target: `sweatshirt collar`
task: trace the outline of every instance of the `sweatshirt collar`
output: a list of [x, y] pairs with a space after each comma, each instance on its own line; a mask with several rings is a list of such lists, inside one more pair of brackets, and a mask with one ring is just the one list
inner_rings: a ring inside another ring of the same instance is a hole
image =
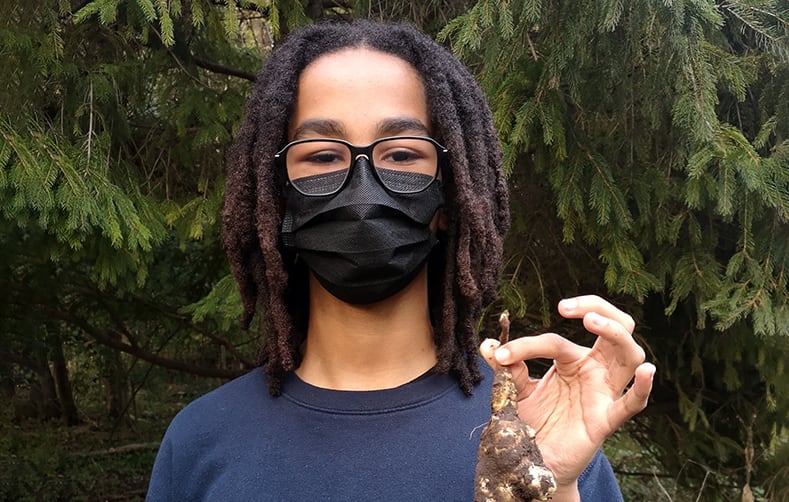
[[287, 374], [282, 383], [282, 396], [300, 406], [318, 411], [341, 414], [373, 414], [388, 413], [420, 406], [439, 398], [454, 388], [459, 390], [456, 380], [447, 374], [437, 374], [431, 370], [412, 381], [391, 389], [364, 391], [348, 391], [327, 389], [314, 386], [303, 381], [293, 371]]

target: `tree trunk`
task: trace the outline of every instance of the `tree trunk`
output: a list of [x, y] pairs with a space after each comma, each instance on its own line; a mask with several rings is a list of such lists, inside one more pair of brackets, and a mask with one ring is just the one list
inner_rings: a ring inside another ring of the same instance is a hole
[[30, 400], [33, 405], [38, 417], [44, 419], [55, 419], [61, 417], [61, 407], [57, 395], [55, 382], [49, 367], [45, 359], [36, 369], [37, 381], [31, 382]]
[[129, 389], [128, 376], [119, 351], [105, 351], [104, 362], [103, 380], [107, 415], [112, 418], [119, 419], [126, 413], [129, 402]]
[[68, 370], [63, 351], [62, 340], [59, 336], [53, 338], [51, 345], [51, 352], [54, 374], [54, 381], [61, 407], [62, 418], [65, 424], [71, 426], [80, 423], [78, 412], [75, 403], [69, 377]]
[[[2, 373], [0, 380], [6, 381], [3, 387], [8, 399], [5, 401], [12, 401], [15, 421], [29, 418], [40, 419], [59, 418], [61, 408], [57, 395], [55, 383], [49, 367], [45, 349], [40, 347], [28, 356], [7, 352], [0, 352], [0, 360], [7, 361], [33, 372], [34, 378], [30, 379], [25, 378], [23, 383], [20, 373], [20, 381], [18, 381], [13, 366], [8, 366], [8, 371]], [[17, 383], [29, 388], [26, 402], [12, 399], [17, 393]], [[30, 374], [26, 372], [22, 374]]]
[[5, 402], [10, 402], [16, 394], [16, 385], [14, 371], [14, 367], [10, 364], [0, 364], [0, 398]]

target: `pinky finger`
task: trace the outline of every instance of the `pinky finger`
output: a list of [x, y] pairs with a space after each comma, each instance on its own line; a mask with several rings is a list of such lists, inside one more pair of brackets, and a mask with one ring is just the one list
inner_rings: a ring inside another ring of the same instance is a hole
[[636, 368], [633, 383], [629, 390], [616, 401], [612, 405], [609, 412], [609, 421], [613, 428], [617, 428], [628, 419], [640, 412], [646, 407], [653, 383], [653, 379], [656, 369], [654, 365], [650, 363], [644, 363]]

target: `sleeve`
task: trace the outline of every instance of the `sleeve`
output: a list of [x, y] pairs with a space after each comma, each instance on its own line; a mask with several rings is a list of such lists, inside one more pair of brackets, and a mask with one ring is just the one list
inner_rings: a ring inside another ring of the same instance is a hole
[[595, 502], [599, 501], [614, 502], [623, 502], [623, 498], [617, 481], [609, 461], [599, 449], [595, 456], [579, 477], [578, 484], [580, 496], [582, 502]]
[[152, 471], [146, 498], [146, 502], [152, 502], [172, 500], [171, 494], [172, 480], [172, 445], [165, 434], [156, 457]]

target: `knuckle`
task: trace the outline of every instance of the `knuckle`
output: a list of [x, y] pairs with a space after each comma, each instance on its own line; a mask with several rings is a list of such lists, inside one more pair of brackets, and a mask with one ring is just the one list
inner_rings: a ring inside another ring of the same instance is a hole
[[559, 347], [569, 342], [566, 338], [556, 333], [546, 333], [543, 335], [546, 339], [552, 346]]
[[577, 297], [579, 304], [584, 307], [589, 308], [600, 304], [600, 302], [606, 302], [603, 298], [597, 295], [584, 295]]
[[643, 348], [639, 346], [637, 346], [637, 348], [635, 360], [638, 366], [644, 363], [646, 359], [646, 354]]
[[634, 319], [631, 315], [627, 314], [624, 314], [623, 322], [622, 323], [625, 328], [629, 333], [633, 333], [634, 329], [635, 329], [636, 323]]

